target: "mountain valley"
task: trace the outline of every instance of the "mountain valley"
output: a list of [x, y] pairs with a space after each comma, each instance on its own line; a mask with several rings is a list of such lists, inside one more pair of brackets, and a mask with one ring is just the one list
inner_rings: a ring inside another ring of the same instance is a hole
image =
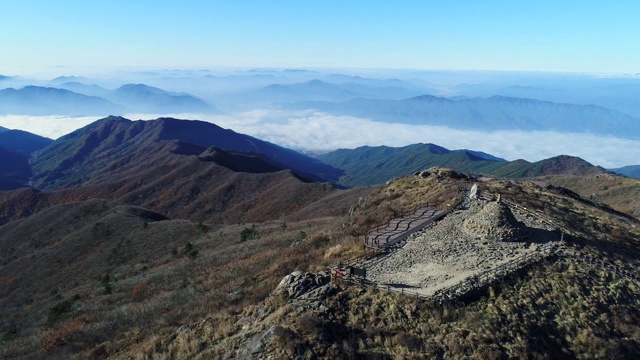
[[[262, 359], [309, 358], [599, 358], [626, 359], [640, 354], [638, 267], [640, 263], [640, 179], [622, 176], [574, 156], [560, 155], [539, 161], [507, 160], [484, 152], [467, 149], [451, 150], [438, 145], [419, 143], [401, 147], [369, 146], [326, 152], [314, 157], [204, 121], [164, 117], [143, 121], [110, 115], [54, 140], [17, 130], [0, 129], [0, 357], [25, 359], [108, 358]], [[347, 86], [311, 81], [264, 88], [254, 95], [255, 104], [296, 97], [303, 102], [323, 95], [332, 101], [374, 101], [349, 99], [359, 93], [392, 95], [421, 90], [406, 83], [335, 75], [325, 80], [352, 82]], [[143, 85], [133, 85], [118, 89], [131, 108], [159, 101], [169, 111], [184, 105], [200, 107], [181, 95]], [[387, 240], [399, 236], [391, 246], [372, 247], [365, 239], [407, 221], [422, 208], [443, 214], [418, 229], [390, 230]], [[552, 122], [557, 111], [578, 114], [591, 109], [522, 101], [517, 104]], [[81, 78], [59, 78], [60, 86], [112, 100], [106, 87], [80, 85]], [[407, 102], [483, 102], [487, 99], [401, 98], [377, 101], [379, 105]], [[515, 99], [494, 99], [506, 114]], [[336, 276], [356, 267], [367, 276]], [[619, 115], [596, 108], [593, 119]]]

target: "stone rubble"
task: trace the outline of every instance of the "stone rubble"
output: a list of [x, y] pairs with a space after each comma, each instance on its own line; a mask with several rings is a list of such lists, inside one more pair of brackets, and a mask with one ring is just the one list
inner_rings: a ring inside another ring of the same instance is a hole
[[478, 199], [468, 201], [468, 209], [454, 211], [444, 218], [408, 238], [404, 245], [387, 254], [358, 265], [366, 268], [368, 279], [379, 284], [408, 288], [409, 291], [429, 295], [440, 289], [453, 285], [484, 270], [490, 269], [528, 253], [539, 251], [537, 244], [559, 240], [559, 233], [540, 221], [525, 213], [512, 213], [505, 204]]

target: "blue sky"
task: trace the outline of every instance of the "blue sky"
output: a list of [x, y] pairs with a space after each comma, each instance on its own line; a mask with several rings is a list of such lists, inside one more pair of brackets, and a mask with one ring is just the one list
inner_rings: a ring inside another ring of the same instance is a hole
[[640, 20], [640, 1], [454, 1], [328, 1], [248, 1], [76, 0], [0, 0], [0, 74], [24, 74], [63, 65], [71, 69], [97, 70], [108, 68], [144, 66], [154, 68], [278, 67], [387, 68], [479, 70], [520, 70], [621, 73], [640, 73]]

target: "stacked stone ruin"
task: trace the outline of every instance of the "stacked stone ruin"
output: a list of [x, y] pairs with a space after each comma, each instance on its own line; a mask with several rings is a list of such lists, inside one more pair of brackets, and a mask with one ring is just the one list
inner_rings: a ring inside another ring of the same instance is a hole
[[487, 202], [481, 210], [464, 221], [462, 226], [464, 231], [469, 235], [487, 240], [502, 241], [520, 241], [526, 238], [526, 227], [516, 220], [510, 209], [507, 205], [499, 202]]

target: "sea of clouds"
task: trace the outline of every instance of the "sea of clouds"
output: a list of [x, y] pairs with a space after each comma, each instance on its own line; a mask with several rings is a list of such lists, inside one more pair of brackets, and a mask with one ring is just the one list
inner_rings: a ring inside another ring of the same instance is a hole
[[[481, 151], [510, 160], [521, 159], [536, 161], [562, 154], [578, 156], [595, 165], [611, 168], [638, 164], [640, 157], [640, 140], [634, 140], [580, 133], [562, 133], [547, 131], [490, 131], [461, 130], [438, 126], [386, 123], [348, 116], [339, 116], [310, 110], [293, 112], [268, 109], [224, 115], [182, 114], [127, 114], [126, 118], [134, 120], [148, 120], [163, 116], [211, 122], [223, 127], [297, 150], [312, 152], [324, 152], [342, 148], [355, 148], [361, 146], [401, 146], [417, 143], [432, 143], [450, 149], [468, 149]], [[31, 116], [6, 115], [0, 117], [0, 126], [12, 129], [19, 129], [55, 139], [99, 119], [99, 117]]]

